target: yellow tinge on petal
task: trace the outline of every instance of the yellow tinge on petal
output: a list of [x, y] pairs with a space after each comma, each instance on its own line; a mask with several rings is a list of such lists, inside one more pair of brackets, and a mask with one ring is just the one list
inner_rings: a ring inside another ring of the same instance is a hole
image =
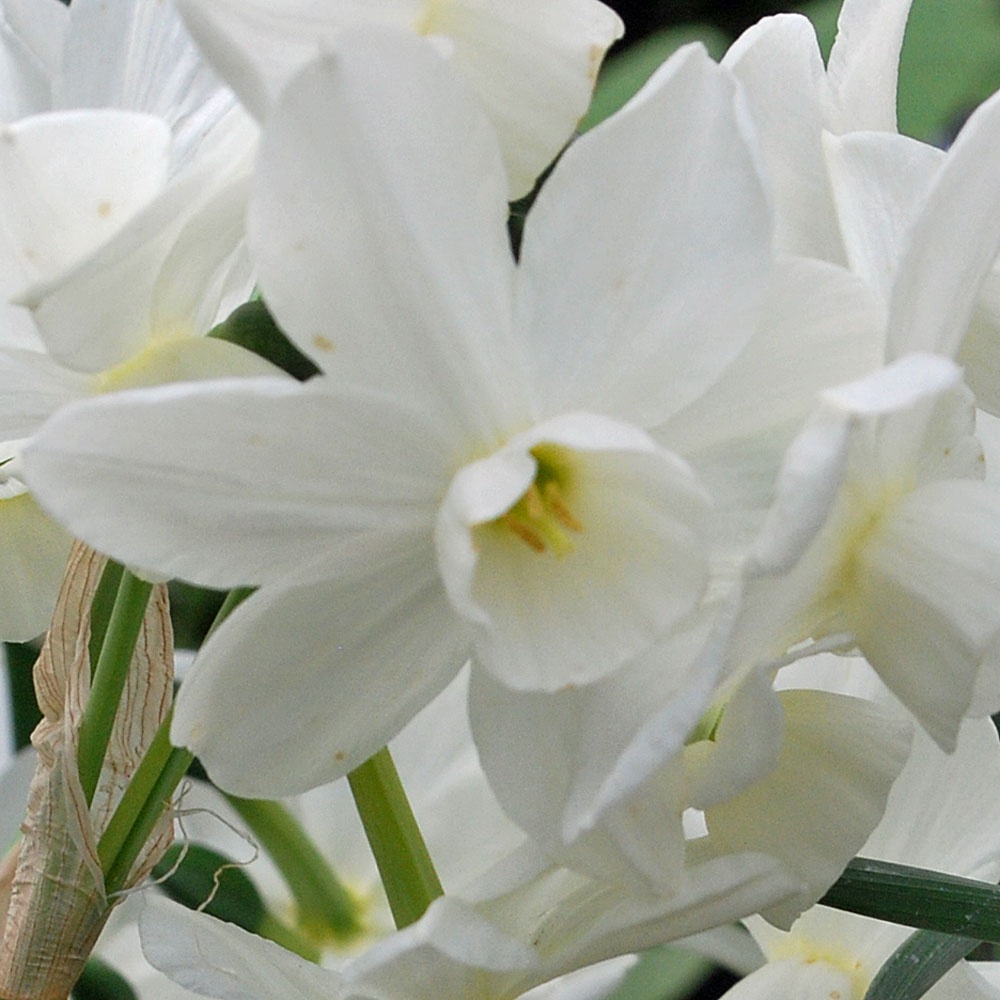
[[[77, 743], [79, 726], [89, 693], [91, 673], [89, 652], [91, 607], [106, 559], [80, 543], [74, 544], [52, 623], [35, 669], [35, 687], [43, 717], [32, 736], [39, 760], [30, 789], [23, 836], [10, 882], [9, 904], [0, 925], [0, 996], [7, 1000], [64, 1000], [72, 989], [115, 902], [107, 897], [96, 847], [127, 785], [166, 714], [172, 697], [173, 660], [172, 634], [165, 586], [155, 587], [145, 615], [92, 803], [88, 807], [79, 776]], [[172, 834], [171, 818], [163, 817], [130, 871], [126, 888], [145, 877], [169, 845]], [[4, 869], [15, 864], [13, 857], [4, 863]]]

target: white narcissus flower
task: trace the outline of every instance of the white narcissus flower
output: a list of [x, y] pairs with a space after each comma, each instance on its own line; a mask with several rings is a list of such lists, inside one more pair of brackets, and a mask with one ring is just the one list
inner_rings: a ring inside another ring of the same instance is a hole
[[729, 661], [742, 664], [781, 655], [803, 639], [839, 636], [847, 648], [855, 644], [889, 687], [942, 747], [952, 747], [961, 719], [967, 712], [994, 710], [1000, 613], [995, 598], [1000, 581], [1000, 494], [983, 480], [983, 452], [973, 433], [973, 405], [958, 368], [942, 356], [912, 354], [865, 378], [822, 394], [817, 412], [789, 450], [776, 489], [776, 501], [744, 572], [742, 607], [730, 639]]
[[[925, 736], [918, 733], [908, 762], [892, 791], [883, 819], [861, 851], [864, 856], [936, 870], [995, 883], [1000, 872], [1000, 810], [993, 792], [1000, 777], [1000, 749], [991, 719], [964, 721], [954, 754], [945, 755]], [[817, 905], [802, 915], [787, 932], [778, 931], [756, 918], [747, 923], [766, 956], [766, 963], [725, 994], [726, 1000], [826, 1000], [836, 994], [844, 1000], [862, 1000], [876, 972], [913, 931], [907, 928]], [[961, 962], [925, 994], [931, 1000], [993, 1000], [1000, 995], [969, 963]]]
[[[59, 3], [8, 4], [0, 32], [8, 75], [29, 81], [6, 92], [0, 174], [3, 178], [0, 294], [21, 301], [0, 310], [0, 458], [9, 461], [43, 421], [65, 403], [126, 385], [231, 373], [261, 373], [274, 370], [234, 346], [191, 336], [205, 332], [223, 312], [247, 295], [246, 256], [241, 254], [243, 202], [256, 131], [230, 92], [202, 62], [171, 3], [81, 0], [68, 11]], [[0, 637], [22, 641], [42, 632], [48, 623], [69, 549], [69, 536], [42, 513], [22, 483], [16, 460], [0, 468]]]
[[[707, 500], [684, 461], [655, 443], [648, 432], [704, 393], [753, 333], [770, 265], [769, 213], [732, 80], [697, 47], [678, 53], [622, 113], [581, 139], [565, 155], [535, 204], [516, 266], [507, 240], [505, 179], [493, 130], [453, 70], [413, 36], [371, 29], [343, 36], [343, 52], [313, 63], [287, 87], [264, 136], [250, 223], [261, 287], [282, 328], [328, 372], [303, 386], [274, 381], [177, 386], [106, 397], [58, 414], [28, 449], [30, 483], [75, 531], [131, 562], [217, 586], [263, 585], [210, 640], [181, 692], [172, 736], [195, 749], [221, 785], [249, 794], [294, 792], [345, 774], [379, 747], [474, 654], [476, 664], [510, 686], [550, 690], [607, 676], [671, 628], [696, 603], [706, 580], [706, 550], [700, 528]], [[594, 199], [594, 190], [618, 192], [614, 200]]]
[[332, 45], [341, 29], [364, 24], [390, 26], [435, 39], [472, 86], [500, 139], [512, 200], [524, 195], [564, 145], [587, 110], [599, 66], [608, 47], [624, 32], [622, 21], [610, 8], [595, 0], [463, 0], [251, 0], [247, 2], [190, 0], [181, 4], [186, 20], [208, 57], [258, 119], [267, 119], [283, 86], [305, 64]]

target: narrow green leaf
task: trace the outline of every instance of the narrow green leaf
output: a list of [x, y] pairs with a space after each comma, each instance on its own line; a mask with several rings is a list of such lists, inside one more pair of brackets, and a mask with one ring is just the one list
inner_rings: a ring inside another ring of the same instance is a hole
[[872, 982], [865, 996], [865, 1000], [918, 1000], [959, 961], [966, 957], [980, 942], [974, 938], [961, 937], [932, 931], [918, 931], [909, 937], [884, 964]]
[[6, 642], [5, 646], [15, 745], [15, 749], [20, 749], [29, 744], [31, 733], [42, 717], [35, 694], [33, 680], [33, 667], [39, 652], [36, 644]]
[[91, 957], [87, 962], [83, 972], [71, 993], [70, 1000], [138, 1000], [138, 996], [124, 977], [111, 967], [99, 959]]
[[292, 343], [278, 326], [262, 300], [255, 299], [240, 306], [225, 320], [210, 331], [208, 336], [228, 341], [250, 350], [281, 368], [300, 381], [304, 381], [319, 373], [320, 369]]
[[893, 863], [856, 857], [820, 902], [825, 905], [897, 924], [985, 941], [1000, 942], [1000, 887], [992, 884]]
[[645, 953], [637, 965], [630, 970], [619, 988], [609, 996], [609, 1000], [683, 1000], [691, 995], [712, 973], [715, 967], [712, 961], [692, 952], [668, 946], [661, 946]]

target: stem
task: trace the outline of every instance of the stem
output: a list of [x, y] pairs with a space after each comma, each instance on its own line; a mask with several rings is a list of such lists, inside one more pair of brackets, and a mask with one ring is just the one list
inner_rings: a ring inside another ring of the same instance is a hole
[[135, 647], [143, 622], [152, 586], [124, 570], [93, 677], [91, 690], [79, 729], [78, 756], [80, 781], [88, 805], [92, 802]]
[[[105, 891], [109, 895], [125, 887], [132, 866], [172, 798], [173, 794], [194, 757], [188, 750], [170, 746], [168, 738], [170, 719], [168, 715], [154, 739], [154, 745], [162, 735], [168, 751], [159, 770], [152, 762], [142, 782], [148, 784], [149, 792], [139, 806], [132, 800], [128, 812], [122, 811], [127, 801], [124, 796], [113, 816], [111, 823], [98, 844], [98, 854], [105, 872]], [[120, 841], [120, 848], [112, 855], [113, 844], [107, 838], [114, 824], [125, 825], [129, 819], [131, 823], [123, 836], [116, 828], [115, 839]], [[131, 782], [126, 796], [152, 756], [147, 753]]]
[[[171, 707], [131, 779], [98, 844], [98, 856], [105, 875], [105, 887], [108, 894], [118, 891], [123, 887], [133, 864], [195, 756], [187, 750], [171, 746], [169, 734], [173, 711]], [[233, 609], [253, 591], [249, 588], [235, 588], [227, 596], [211, 627], [210, 632], [217, 628]], [[109, 633], [114, 635], [115, 616], [113, 612]], [[121, 587], [132, 577], [126, 574]]]
[[124, 571], [124, 567], [119, 563], [109, 559], [106, 563], [92, 601], [90, 613], [90, 625], [91, 629], [89, 649], [92, 672], [99, 659]]
[[377, 864], [397, 928], [408, 926], [420, 918], [432, 901], [444, 893], [387, 746], [347, 775], [354, 799]]
[[227, 795], [228, 801], [244, 820], [280, 871], [297, 904], [299, 922], [309, 933], [321, 936], [332, 932], [334, 938], [342, 941], [355, 935], [362, 929], [357, 914], [357, 908], [348, 891], [338, 879], [326, 860], [292, 814], [279, 802], [248, 799]]

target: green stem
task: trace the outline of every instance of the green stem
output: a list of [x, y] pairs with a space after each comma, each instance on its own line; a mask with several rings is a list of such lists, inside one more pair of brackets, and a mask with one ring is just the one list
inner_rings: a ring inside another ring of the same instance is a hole
[[420, 918], [432, 901], [444, 893], [388, 749], [384, 748], [348, 775], [354, 799], [377, 864], [397, 928], [408, 926]]
[[[154, 741], [154, 745], [162, 738], [162, 743], [155, 755], [147, 753], [136, 772], [105, 833], [98, 844], [98, 855], [105, 873], [105, 890], [108, 895], [121, 890], [126, 884], [132, 866], [170, 802], [177, 787], [194, 757], [188, 750], [169, 746], [170, 715], [162, 723]], [[144, 786], [149, 789], [141, 803], [137, 802]], [[125, 802], [134, 785], [139, 788], [126, 804]], [[113, 839], [108, 839], [114, 825], [115, 831]], [[142, 773], [149, 760], [147, 772]], [[163, 744], [166, 748], [165, 756], [162, 749]]]
[[113, 560], [107, 560], [92, 601], [90, 613], [90, 626], [91, 630], [89, 649], [92, 672], [96, 665], [103, 647], [108, 627], [125, 568], [121, 564]]
[[321, 937], [331, 933], [335, 939], [343, 941], [359, 933], [361, 928], [355, 903], [347, 890], [338, 879], [326, 860], [292, 814], [279, 802], [247, 799], [227, 795], [228, 801], [244, 820], [280, 871], [297, 904], [299, 923], [311, 934]]
[[91, 690], [79, 729], [78, 756], [80, 780], [87, 803], [92, 803], [116, 715], [151, 591], [152, 585], [125, 571], [122, 576], [102, 647], [93, 675]]
[[[113, 814], [98, 845], [98, 856], [105, 875], [105, 888], [109, 894], [122, 888], [135, 861], [194, 758], [186, 749], [173, 747], [168, 739], [173, 712], [172, 706], [160, 726]], [[252, 593], [252, 588], [235, 588], [227, 596], [211, 627], [210, 632], [216, 628], [240, 602]], [[115, 627], [113, 614], [109, 632]]]

